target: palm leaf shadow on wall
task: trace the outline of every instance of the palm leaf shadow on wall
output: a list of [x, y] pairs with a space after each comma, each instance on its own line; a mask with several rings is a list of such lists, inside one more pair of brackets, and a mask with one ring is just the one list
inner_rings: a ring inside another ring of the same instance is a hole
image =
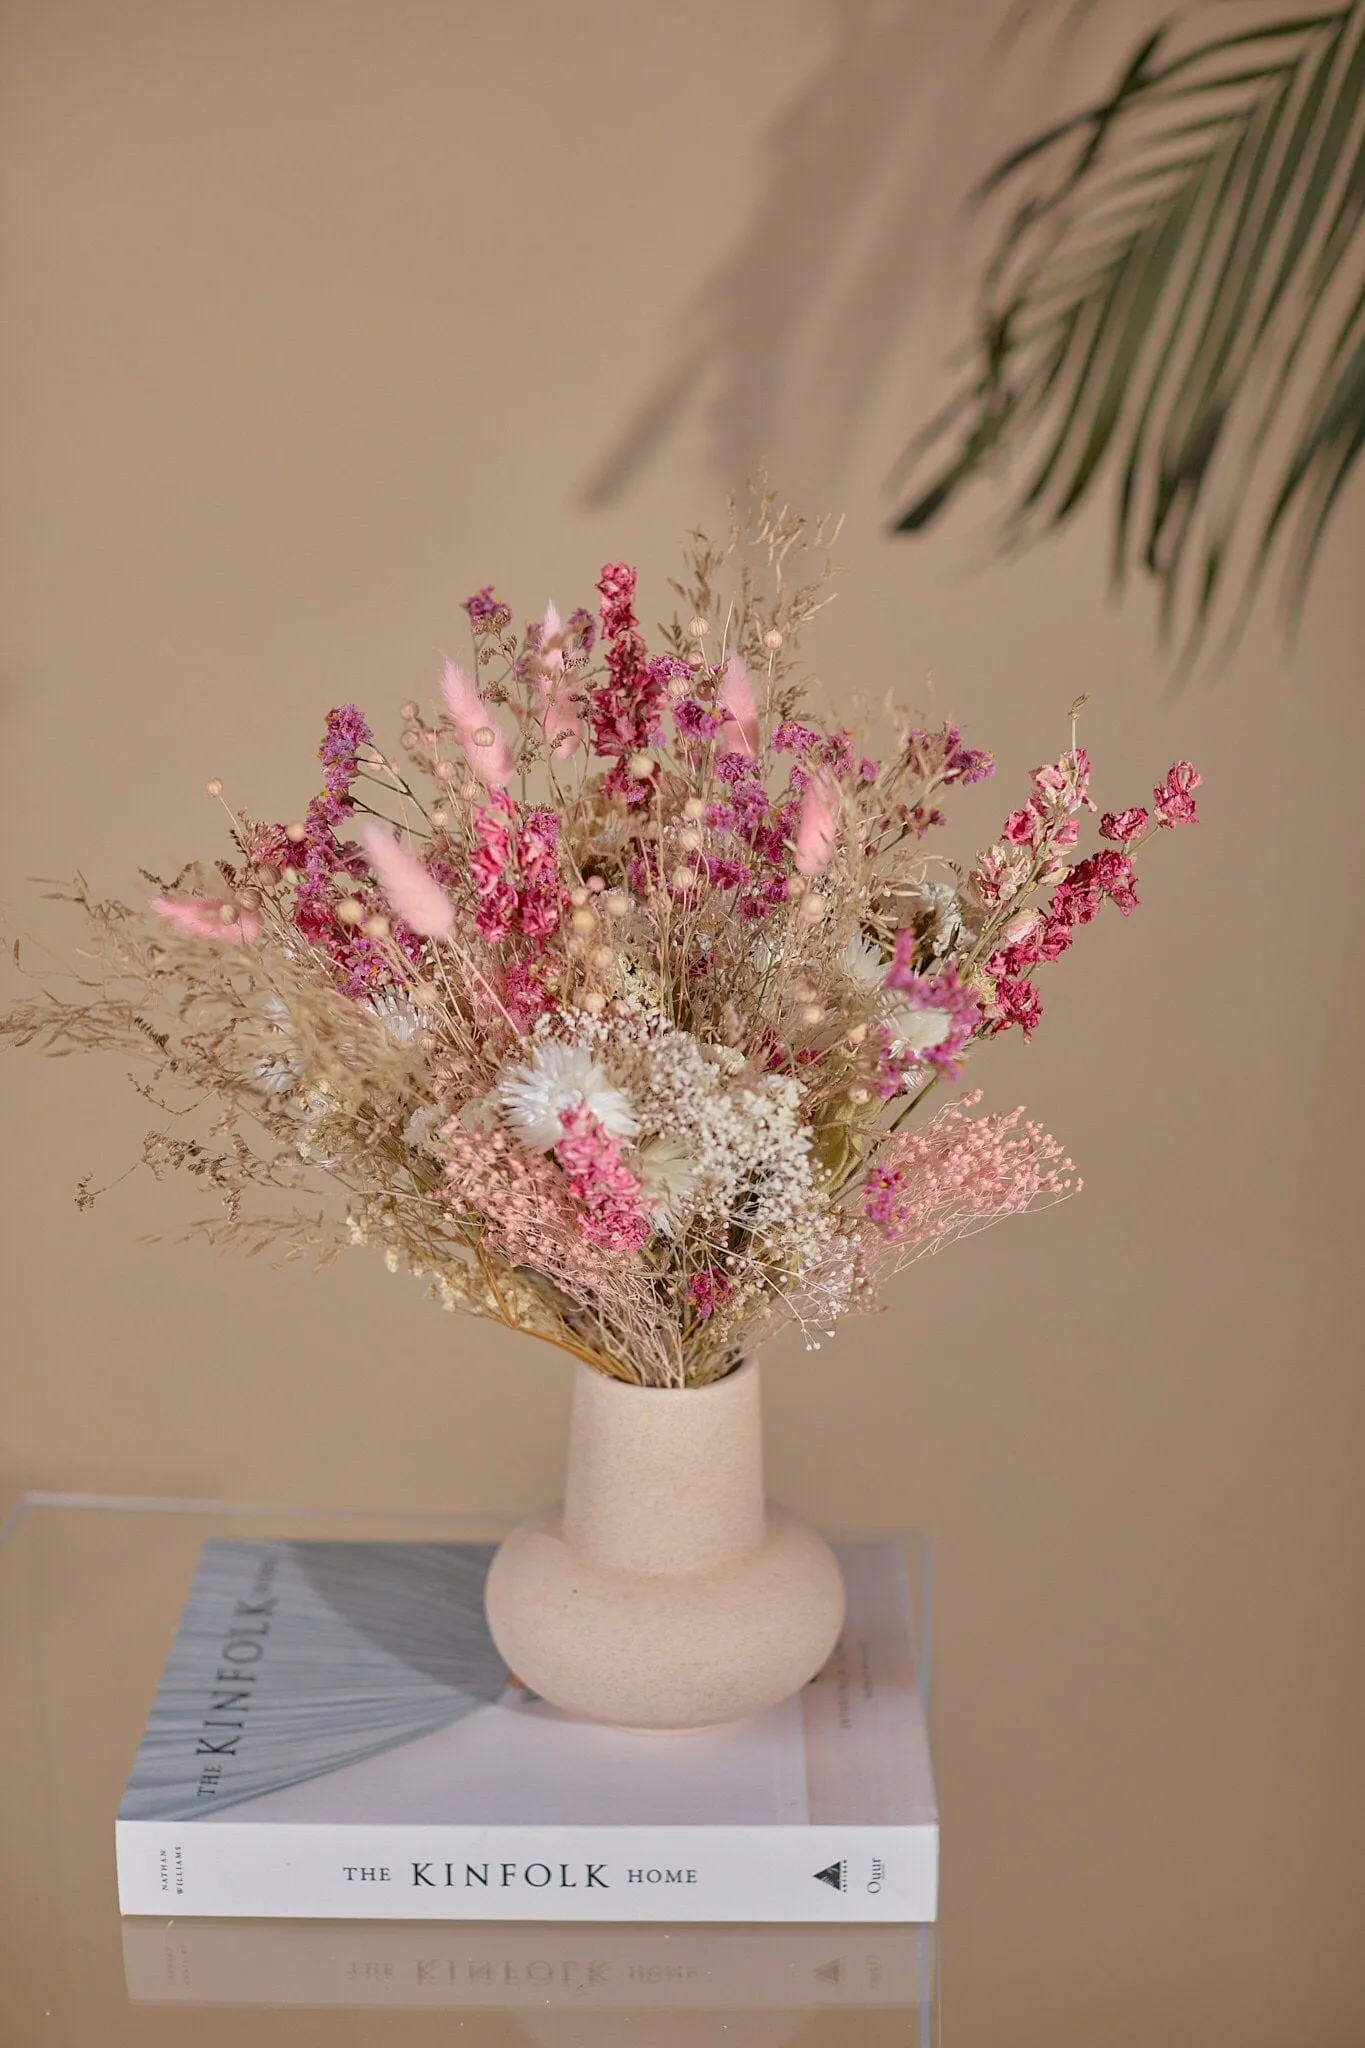
[[759, 198], [753, 217], [672, 322], [668, 363], [584, 488], [589, 506], [612, 504], [644, 471], [685, 417], [704, 414], [714, 472], [731, 485], [769, 456], [784, 472], [832, 472], [882, 380], [896, 369], [897, 350], [916, 291], [932, 260], [933, 208], [925, 207], [925, 180], [951, 180], [957, 196], [979, 171], [984, 155], [945, 114], [934, 81], [952, 80], [967, 91], [983, 41], [979, 23], [914, 0], [833, 0], [831, 44], [814, 71], [792, 94], [760, 140]]
[[1224, 601], [1234, 639], [1272, 557], [1282, 561], [1286, 619], [1297, 621], [1321, 542], [1365, 439], [1365, 0], [1191, 42], [1165, 27], [1145, 36], [1104, 98], [1024, 144], [993, 170], [978, 196], [1015, 195], [982, 280], [969, 371], [956, 395], [907, 450], [906, 469], [921, 468], [947, 441], [950, 451], [897, 521], [897, 532], [920, 532], [1006, 450], [1023, 447], [1031, 465], [1005, 519], [1005, 541], [1015, 544], [1062, 525], [1106, 478], [1115, 485], [1111, 565], [1116, 585], [1139, 567], [1158, 583], [1164, 628], [1181, 632], [1192, 654]]
[[[889, 479], [904, 496], [893, 532], [924, 532], [974, 480], [1022, 469], [999, 532], [1008, 551], [1063, 525], [1107, 483], [1113, 486], [1112, 572], [1118, 586], [1136, 569], [1157, 582], [1163, 625], [1194, 651], [1220, 613], [1234, 638], [1271, 564], [1280, 564], [1287, 621], [1298, 618], [1322, 538], [1365, 440], [1365, 1], [1221, 33], [1238, 0], [1205, 0], [1189, 18], [1152, 29], [1121, 65], [1113, 88], [1012, 152], [977, 186], [976, 202], [1007, 209], [981, 274], [971, 338], [957, 358], [958, 390], [908, 446]], [[759, 211], [731, 256], [716, 267], [681, 320], [671, 362], [586, 487], [591, 506], [615, 501], [689, 411], [707, 404], [715, 468], [732, 480], [768, 454], [787, 464], [785, 423], [799, 406], [805, 468], [835, 465], [893, 371], [919, 279], [929, 261], [933, 188], [969, 168], [982, 48], [967, 11], [927, 9], [898, 0], [838, 0], [831, 53], [769, 131]], [[1039, 10], [1013, 0], [988, 51], [1008, 67], [1025, 17]], [[1072, 0], [1060, 33], [1096, 9]]]

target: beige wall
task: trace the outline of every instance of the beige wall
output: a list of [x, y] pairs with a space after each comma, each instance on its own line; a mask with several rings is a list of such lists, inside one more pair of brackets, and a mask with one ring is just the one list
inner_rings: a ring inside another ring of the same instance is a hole
[[[1058, 739], [1078, 691], [1104, 795], [1129, 802], [1178, 754], [1207, 773], [1203, 828], [1153, 848], [1139, 916], [1104, 920], [1051, 976], [1049, 1018], [1034, 1044], [995, 1047], [976, 1072], [998, 1105], [1025, 1097], [1082, 1162], [1083, 1199], [958, 1249], [901, 1279], [886, 1314], [813, 1357], [779, 1346], [769, 1377], [774, 1489], [830, 1520], [922, 1520], [940, 1542], [940, 1760], [948, 1813], [947, 2020], [952, 2041], [1131, 2041], [1358, 2042], [1365, 1998], [1351, 1890], [1360, 1891], [1362, 1408], [1358, 1336], [1361, 493], [1345, 506], [1294, 658], [1263, 621], [1220, 682], [1170, 694], [1145, 600], [1106, 604], [1102, 519], [1009, 567], [989, 566], [981, 504], [925, 545], [885, 538], [887, 459], [935, 397], [966, 298], [955, 203], [974, 169], [1111, 55], [1147, 12], [1112, 3], [1065, 58], [1042, 30], [1013, 57], [989, 55], [1001, 5], [576, 0], [12, 0], [3, 10], [5, 529], [0, 773], [5, 917], [59, 944], [64, 927], [24, 879], [82, 868], [111, 894], [216, 842], [208, 774], [261, 814], [293, 815], [310, 786], [320, 712], [354, 696], [382, 719], [428, 682], [467, 589], [495, 577], [522, 610], [580, 599], [606, 556], [638, 557], [658, 611], [678, 535], [756, 455], [805, 503], [848, 507], [841, 597], [819, 643], [830, 680], [878, 693], [890, 685], [962, 718], [1001, 755], [1001, 779], [962, 812], [976, 834]], [[70, 1198], [82, 1172], [116, 1173], [142, 1131], [140, 1107], [108, 1064], [5, 1060], [0, 1496], [25, 1485], [302, 1501], [526, 1508], [553, 1492], [567, 1385], [559, 1360], [440, 1314], [364, 1255], [319, 1278], [138, 1241], [176, 1225], [185, 1191], [129, 1182], [82, 1218]], [[692, 363], [700, 372], [657, 444], [619, 445], [634, 408]]]

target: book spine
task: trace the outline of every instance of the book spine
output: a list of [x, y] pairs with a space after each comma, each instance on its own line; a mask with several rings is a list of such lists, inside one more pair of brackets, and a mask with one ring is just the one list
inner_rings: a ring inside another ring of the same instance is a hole
[[116, 1829], [120, 1911], [134, 1915], [319, 1919], [836, 1922], [930, 1922], [937, 1916], [937, 1824], [870, 1827], [782, 1826], [470, 1828], [120, 1821]]

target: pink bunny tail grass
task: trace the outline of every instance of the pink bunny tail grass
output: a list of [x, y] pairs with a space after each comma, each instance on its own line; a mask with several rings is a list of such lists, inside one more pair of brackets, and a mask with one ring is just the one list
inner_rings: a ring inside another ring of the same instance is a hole
[[489, 789], [504, 789], [514, 776], [515, 768], [506, 736], [495, 723], [473, 680], [457, 664], [447, 661], [442, 673], [442, 696], [458, 739], [473, 770]]
[[229, 899], [209, 897], [181, 898], [159, 896], [150, 900], [150, 908], [158, 915], [166, 919], [187, 935], [230, 945], [252, 944], [260, 937], [263, 927], [261, 918], [256, 912], [240, 908]]
[[393, 911], [416, 935], [442, 939], [453, 929], [456, 909], [444, 890], [381, 822], [369, 818], [360, 824], [358, 836], [373, 870]]
[[487, 710], [472, 678], [455, 663], [448, 661], [443, 666], [441, 686], [443, 699], [448, 713], [462, 740], [487, 721]]
[[549, 601], [540, 628], [537, 686], [541, 704], [542, 724], [553, 758], [567, 758], [577, 751], [585, 735], [585, 722], [574, 697], [564, 659], [564, 626], [556, 605]]
[[759, 727], [757, 704], [752, 682], [743, 663], [736, 654], [730, 653], [726, 662], [721, 685], [720, 702], [727, 716], [719, 737], [719, 744], [722, 748], [756, 757], [758, 749]]
[[815, 877], [827, 867], [834, 851], [838, 827], [838, 791], [828, 772], [817, 772], [803, 796], [795, 838], [794, 863], [798, 871], [806, 877]]

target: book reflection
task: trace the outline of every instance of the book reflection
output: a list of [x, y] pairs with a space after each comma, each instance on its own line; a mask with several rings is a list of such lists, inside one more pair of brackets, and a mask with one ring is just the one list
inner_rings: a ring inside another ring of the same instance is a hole
[[128, 1919], [122, 1923], [126, 1985], [132, 2002], [376, 2010], [419, 2008], [516, 2013], [528, 2040], [550, 2043], [572, 2036], [556, 2032], [556, 2014], [768, 2012], [802, 2016], [791, 2033], [760, 2031], [763, 2043], [797, 2040], [810, 2014], [830, 2010], [896, 2010], [904, 2014], [904, 2039], [928, 2041], [934, 1966], [934, 1930], [913, 1926], [839, 1926], [489, 1925]]

